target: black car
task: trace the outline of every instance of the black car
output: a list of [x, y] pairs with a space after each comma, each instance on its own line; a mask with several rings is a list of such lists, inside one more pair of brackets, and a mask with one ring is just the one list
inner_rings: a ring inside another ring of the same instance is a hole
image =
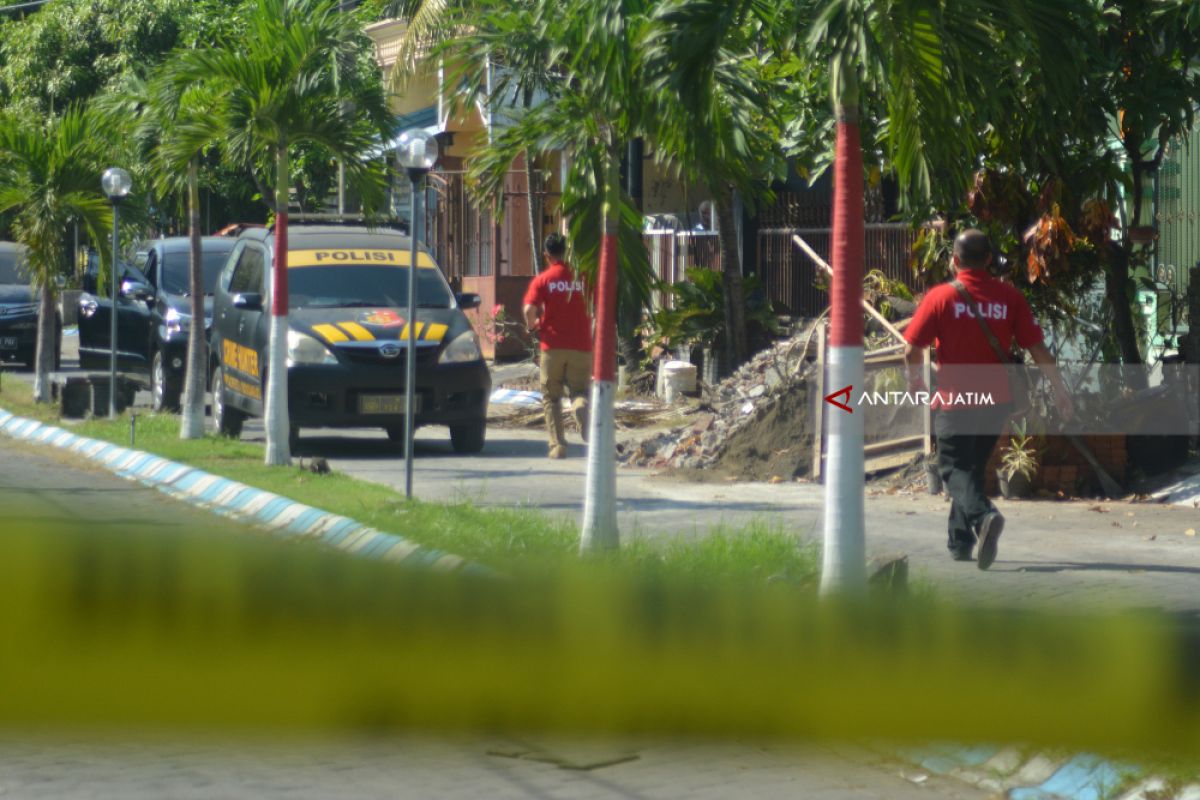
[[[38, 297], [24, 268], [25, 250], [23, 246], [10, 242], [0, 242], [0, 361], [19, 362], [32, 370], [35, 363], [38, 320]], [[56, 369], [60, 363], [62, 327], [61, 320], [56, 313], [54, 363]]]
[[[289, 328], [287, 338], [289, 419], [295, 436], [301, 427], [381, 427], [395, 442], [404, 440], [409, 238], [398, 231], [358, 227], [293, 225], [289, 232], [288, 278], [289, 294]], [[415, 425], [448, 425], [454, 450], [477, 453], [484, 445], [491, 378], [474, 332], [462, 309], [479, 306], [479, 295], [455, 295], [429, 254], [420, 252], [417, 275]], [[242, 233], [217, 285], [211, 353], [213, 358], [213, 413], [221, 432], [238, 436], [246, 415], [263, 416], [269, 342], [270, 276], [275, 237], [270, 229], [249, 229]]]
[[[187, 342], [192, 323], [189, 272], [189, 241], [185, 236], [152, 241], [148, 246], [143, 271], [123, 262], [117, 307], [118, 369], [143, 379], [150, 388], [155, 410], [178, 409], [186, 372]], [[90, 260], [83, 282], [85, 293], [79, 300], [80, 363], [84, 369], [108, 368], [111, 357], [110, 340], [112, 304], [106, 291], [98, 290], [95, 258]], [[234, 240], [223, 237], [204, 237], [201, 241], [206, 336], [211, 324], [212, 294], [222, 268], [235, 244]]]

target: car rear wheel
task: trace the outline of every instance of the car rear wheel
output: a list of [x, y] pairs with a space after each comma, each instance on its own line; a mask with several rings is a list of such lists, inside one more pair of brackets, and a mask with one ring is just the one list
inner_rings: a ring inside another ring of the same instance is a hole
[[155, 412], [169, 411], [174, 412], [179, 410], [181, 389], [179, 376], [171, 376], [166, 369], [165, 360], [161, 351], [155, 353], [152, 363], [151, 377], [152, 407]]
[[220, 435], [235, 438], [240, 437], [246, 414], [238, 409], [229, 407], [225, 401], [223, 389], [223, 369], [219, 364], [213, 372], [212, 381], [212, 413], [217, 430]]
[[461, 425], [450, 426], [451, 445], [456, 453], [478, 453], [483, 449], [486, 437], [486, 420], [477, 421]]

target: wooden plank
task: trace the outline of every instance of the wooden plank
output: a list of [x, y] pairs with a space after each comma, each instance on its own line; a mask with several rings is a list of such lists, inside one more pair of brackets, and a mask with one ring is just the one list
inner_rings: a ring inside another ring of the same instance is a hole
[[873, 366], [877, 366], [882, 364], [895, 363], [903, 367], [904, 361], [904, 355], [902, 352], [898, 353], [881, 353], [871, 352], [864, 355], [864, 365]]
[[826, 337], [824, 321], [819, 321], [816, 340], [816, 408], [814, 422], [814, 433], [812, 475], [814, 481], [820, 481], [822, 476], [824, 436], [823, 435], [825, 396], [824, 390], [826, 386], [825, 375], [825, 345]]
[[[861, 303], [865, 311], [884, 327], [891, 335], [902, 342], [905, 340], [903, 334], [868, 302], [864, 299]], [[793, 235], [792, 238], [795, 244], [799, 247], [821, 268], [831, 277], [833, 273], [832, 267], [826, 262], [798, 235]]]
[[868, 459], [865, 462], [864, 474], [870, 474], [898, 468], [906, 466], [912, 461], [914, 453], [911, 451], [883, 455]]
[[904, 449], [919, 449], [922, 445], [922, 441], [924, 437], [921, 435], [914, 435], [886, 441], [869, 444], [864, 447], [864, 455], [868, 457], [872, 456]]

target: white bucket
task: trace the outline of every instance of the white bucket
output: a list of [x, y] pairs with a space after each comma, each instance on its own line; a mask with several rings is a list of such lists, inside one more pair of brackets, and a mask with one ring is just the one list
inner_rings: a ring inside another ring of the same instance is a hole
[[670, 361], [663, 364], [662, 371], [663, 399], [669, 403], [674, 402], [680, 395], [695, 392], [697, 380], [697, 369], [693, 364], [683, 361]]

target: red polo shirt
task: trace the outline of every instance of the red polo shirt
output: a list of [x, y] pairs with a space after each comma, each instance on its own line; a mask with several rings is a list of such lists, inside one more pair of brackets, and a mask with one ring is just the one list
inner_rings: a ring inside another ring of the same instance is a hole
[[[973, 311], [949, 282], [931, 289], [920, 304], [904, 334], [907, 342], [916, 347], [935, 346], [938, 369], [936, 390], [939, 396], [955, 393], [991, 393], [996, 403], [1011, 401], [1007, 375], [1003, 370], [980, 369], [977, 365], [996, 365], [1000, 363], [996, 353], [976, 320]], [[1014, 339], [1020, 347], [1027, 349], [1043, 342], [1043, 333], [1035, 320], [1024, 296], [1019, 289], [995, 278], [984, 270], [959, 271], [957, 277], [975, 301], [985, 321], [1004, 351], [1008, 352]], [[966, 365], [973, 368], [955, 371], [955, 365]], [[946, 406], [935, 398], [935, 408]]]
[[534, 305], [542, 308], [538, 331], [541, 350], [560, 349], [590, 352], [592, 348], [592, 326], [588, 312], [585, 283], [564, 263], [558, 260], [531, 281], [524, 298], [524, 305]]

